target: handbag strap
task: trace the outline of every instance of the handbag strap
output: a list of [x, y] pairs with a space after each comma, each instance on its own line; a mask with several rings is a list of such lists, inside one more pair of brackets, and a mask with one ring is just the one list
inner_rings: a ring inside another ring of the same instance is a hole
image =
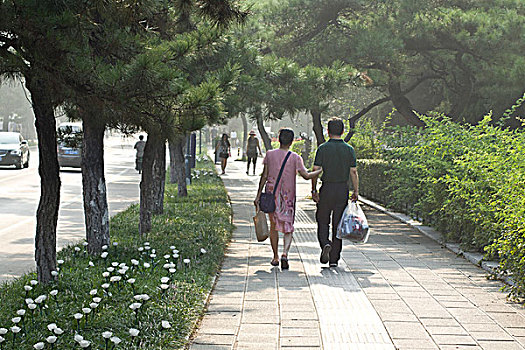
[[278, 186], [287, 161], [290, 156], [292, 152], [290, 150], [285, 157], [282, 164], [280, 171], [278, 176], [274, 187], [273, 195], [274, 197]]

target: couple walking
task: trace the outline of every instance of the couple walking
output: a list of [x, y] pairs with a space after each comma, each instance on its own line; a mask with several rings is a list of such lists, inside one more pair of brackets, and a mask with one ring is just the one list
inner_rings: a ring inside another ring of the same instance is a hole
[[[321, 249], [320, 262], [333, 267], [338, 266], [342, 245], [341, 240], [336, 238], [337, 226], [349, 199], [348, 179], [350, 178], [353, 186], [352, 200], [358, 200], [358, 176], [354, 149], [341, 138], [345, 126], [340, 118], [332, 118], [328, 123], [328, 134], [330, 139], [319, 147], [315, 157], [313, 171], [307, 171], [300, 156], [289, 150], [295, 136], [291, 129], [281, 129], [279, 133], [280, 148], [267, 152], [263, 162], [264, 168], [262, 173], [256, 198], [254, 202], [258, 210], [260, 197], [265, 186], [267, 193], [274, 192], [276, 208], [274, 213], [269, 214], [270, 220], [270, 239], [274, 257], [270, 263], [274, 266], [279, 266], [278, 243], [279, 239], [278, 232], [282, 232], [284, 236], [284, 243], [283, 252], [280, 259], [282, 269], [289, 269], [288, 254], [291, 244], [294, 227], [296, 192], [296, 174], [299, 173], [304, 179], [312, 181], [312, 198], [317, 204], [316, 220], [318, 225], [318, 238]], [[286, 161], [276, 192], [274, 189], [282, 164]], [[318, 193], [317, 188], [317, 180], [322, 171], [321, 177], [322, 185]], [[332, 236], [330, 241], [329, 230], [330, 222], [332, 226]]]

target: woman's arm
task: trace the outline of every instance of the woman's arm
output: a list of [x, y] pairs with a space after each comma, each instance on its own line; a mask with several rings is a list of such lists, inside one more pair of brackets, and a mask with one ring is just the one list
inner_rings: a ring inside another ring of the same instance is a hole
[[257, 209], [258, 211], [259, 209], [259, 200], [264, 187], [267, 181], [268, 175], [268, 171], [267, 166], [268, 165], [264, 164], [264, 168], [260, 179], [259, 184], [257, 195], [255, 200], [254, 203]]
[[311, 172], [308, 172], [305, 170], [304, 169], [299, 171], [299, 174], [306, 180], [312, 179], [316, 177], [322, 172], [322, 168], [318, 167], [319, 168]]

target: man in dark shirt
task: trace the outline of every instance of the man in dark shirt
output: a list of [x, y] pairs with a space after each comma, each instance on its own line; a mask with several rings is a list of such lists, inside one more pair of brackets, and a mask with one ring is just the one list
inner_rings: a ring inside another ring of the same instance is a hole
[[[317, 177], [312, 179], [312, 196], [317, 205], [316, 219], [318, 224], [318, 239], [322, 250], [320, 260], [324, 264], [329, 263], [329, 267], [336, 267], [340, 258], [342, 243], [341, 239], [336, 238], [337, 226], [348, 203], [349, 193], [348, 181], [350, 177], [353, 187], [352, 200], [357, 200], [358, 196], [359, 183], [356, 165], [356, 157], [354, 149], [341, 139], [344, 129], [344, 125], [342, 120], [338, 118], [332, 118], [328, 123], [328, 134], [330, 139], [318, 148], [314, 162], [314, 171], [322, 167], [323, 173], [321, 178], [322, 184], [319, 194], [317, 190]], [[329, 230], [330, 220], [332, 225], [332, 240], [329, 239]]]

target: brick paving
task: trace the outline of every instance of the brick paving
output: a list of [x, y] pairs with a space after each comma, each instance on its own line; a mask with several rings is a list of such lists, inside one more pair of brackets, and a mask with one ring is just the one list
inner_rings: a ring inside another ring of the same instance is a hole
[[272, 255], [269, 242], [257, 243], [251, 218], [254, 214], [253, 202], [259, 177], [245, 175], [245, 163], [231, 162], [223, 179], [231, 198], [236, 228], [222, 270], [210, 299], [210, 303], [190, 349], [385, 349], [496, 349], [500, 350], [525, 349], [525, 311], [521, 305], [507, 301], [505, 293], [500, 292], [501, 282], [488, 280], [483, 270], [451, 252], [407, 225], [368, 207], [364, 208], [372, 228], [371, 238], [366, 245], [345, 244], [339, 267], [331, 269], [323, 268], [318, 261], [320, 251], [316, 240], [315, 205], [303, 197], [309, 193], [309, 183], [298, 179], [298, 203], [294, 241], [290, 254], [290, 271], [283, 271], [269, 264]]

